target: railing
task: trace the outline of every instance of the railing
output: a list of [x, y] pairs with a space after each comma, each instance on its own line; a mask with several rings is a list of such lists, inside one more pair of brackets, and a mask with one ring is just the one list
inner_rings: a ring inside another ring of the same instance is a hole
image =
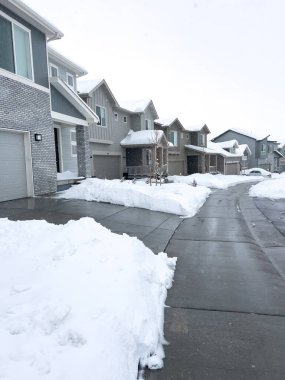
[[126, 169], [126, 170], [129, 176], [133, 177], [146, 176], [153, 176], [156, 174], [164, 175], [167, 171], [167, 165], [165, 164], [160, 167], [156, 168], [152, 165], [131, 166], [127, 166]]

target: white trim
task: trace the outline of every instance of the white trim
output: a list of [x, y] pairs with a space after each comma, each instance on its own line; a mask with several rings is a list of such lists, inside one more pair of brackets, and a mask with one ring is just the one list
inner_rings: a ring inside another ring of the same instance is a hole
[[[127, 124], [128, 122], [128, 120], [127, 115], [123, 115], [123, 123]], [[125, 120], [126, 118], [126, 122]]]
[[[56, 64], [50, 63], [48, 64], [49, 68], [49, 76], [52, 77], [59, 77], [59, 71], [58, 66], [54, 65]], [[55, 76], [52, 75], [52, 68], [55, 68], [57, 72], [57, 75]]]
[[97, 107], [102, 108], [105, 110], [105, 119], [106, 125], [103, 125], [99, 124], [100, 120], [99, 115], [98, 118], [99, 120], [97, 124], [97, 127], [108, 128], [107, 117], [107, 108], [104, 106], [97, 104], [95, 104], [95, 112], [96, 114], [96, 109]]
[[[72, 74], [68, 72], [66, 72], [66, 84], [71, 88], [74, 90], [75, 88], [75, 76]], [[72, 77], [73, 82], [73, 86], [71, 86], [68, 82], [68, 77]]]
[[[74, 128], [72, 129], [70, 129], [70, 139], [71, 153], [71, 157], [75, 157], [73, 158], [77, 157], [77, 146], [76, 133], [76, 129]], [[73, 146], [76, 147], [76, 153], [75, 155], [72, 151]], [[72, 134], [75, 133], [75, 142], [72, 138]]]
[[[145, 117], [145, 122], [144, 129], [147, 130], [152, 130], [151, 125], [151, 120], [146, 118]], [[146, 128], [146, 123], [148, 126], [148, 128]]]
[[84, 126], [88, 126], [89, 125], [87, 121], [63, 114], [53, 111], [51, 111], [51, 116], [54, 122], [64, 123], [68, 124], [72, 126], [80, 125]]
[[50, 46], [48, 46], [48, 55], [49, 59], [51, 59], [62, 65], [69, 70], [74, 71], [76, 75], [76, 77], [80, 77], [85, 75], [88, 74], [88, 71], [70, 60], [61, 54], [56, 50]]
[[27, 78], [23, 77], [11, 72], [4, 69], [0, 68], [0, 75], [1, 75], [5, 77], [19, 82], [49, 94], [50, 93], [50, 89], [40, 85], [34, 82]]

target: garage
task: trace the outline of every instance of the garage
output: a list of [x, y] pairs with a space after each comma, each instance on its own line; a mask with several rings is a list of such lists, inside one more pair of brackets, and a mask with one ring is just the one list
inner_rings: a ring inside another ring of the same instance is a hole
[[239, 175], [240, 173], [240, 166], [239, 162], [226, 162], [225, 165], [225, 174], [228, 175]]
[[120, 168], [121, 156], [111, 155], [93, 155], [93, 165], [94, 175], [95, 177], [105, 179], [103, 178], [111, 179], [115, 179], [120, 178]]
[[178, 160], [174, 161], [168, 161], [168, 174], [171, 175], [177, 175], [184, 174], [184, 161], [182, 160], [178, 161]]
[[0, 202], [4, 201], [27, 197], [28, 195], [27, 173], [26, 168], [25, 143], [25, 133], [19, 133], [0, 130]]

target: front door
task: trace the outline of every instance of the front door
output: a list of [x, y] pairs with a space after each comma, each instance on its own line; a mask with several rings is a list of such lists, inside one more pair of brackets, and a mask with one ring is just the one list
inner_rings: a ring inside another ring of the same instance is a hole
[[54, 128], [54, 133], [55, 147], [56, 163], [57, 170], [58, 174], [60, 172], [60, 168], [59, 153], [59, 143], [58, 128]]
[[194, 155], [192, 156], [187, 156], [187, 174], [189, 175], [191, 174], [198, 173], [198, 155]]

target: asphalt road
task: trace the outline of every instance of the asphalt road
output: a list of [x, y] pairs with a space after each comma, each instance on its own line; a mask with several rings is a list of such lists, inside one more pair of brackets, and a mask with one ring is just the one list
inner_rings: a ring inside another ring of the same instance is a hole
[[[174, 286], [168, 293], [165, 326], [165, 335], [170, 344], [166, 348], [165, 368], [158, 371], [146, 371], [145, 379], [156, 380], [285, 380], [285, 238], [275, 227], [260, 210], [266, 205], [271, 210], [270, 203], [264, 200], [256, 201], [247, 196], [249, 185], [243, 184], [224, 190], [215, 192], [208, 200], [197, 215], [190, 219], [185, 219], [176, 230], [166, 249], [168, 255], [178, 257]], [[282, 216], [283, 210], [279, 210], [278, 217]]]

